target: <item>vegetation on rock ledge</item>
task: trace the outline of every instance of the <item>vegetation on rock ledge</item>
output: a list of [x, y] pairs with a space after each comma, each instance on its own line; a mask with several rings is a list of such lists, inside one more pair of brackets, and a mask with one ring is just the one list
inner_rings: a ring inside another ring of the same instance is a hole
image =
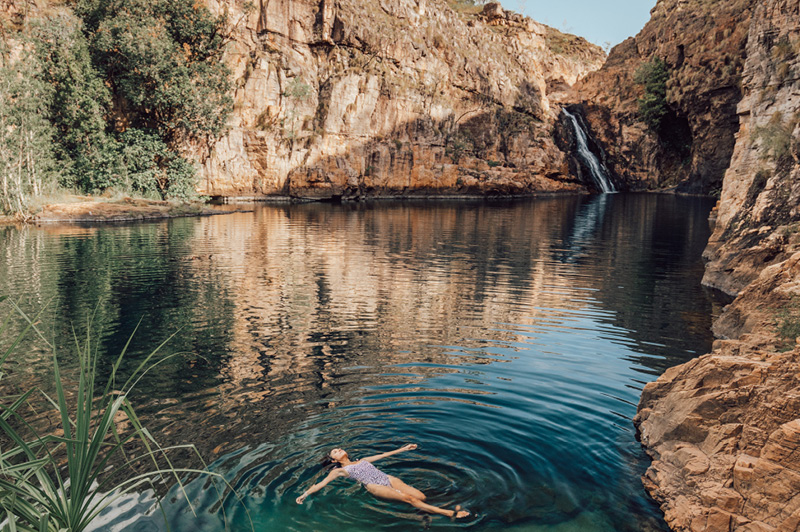
[[657, 57], [641, 65], [635, 72], [634, 79], [636, 83], [644, 86], [644, 95], [638, 102], [641, 118], [652, 131], [659, 132], [664, 117], [669, 112], [666, 95], [666, 83], [670, 76], [669, 68], [663, 60]]

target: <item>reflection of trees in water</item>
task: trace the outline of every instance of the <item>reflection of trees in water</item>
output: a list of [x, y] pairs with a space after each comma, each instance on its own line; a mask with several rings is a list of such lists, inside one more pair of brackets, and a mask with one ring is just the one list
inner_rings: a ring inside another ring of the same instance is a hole
[[[357, 403], [365, 395], [364, 385], [394, 387], [422, 384], [428, 376], [455, 371], [451, 366], [488, 359], [455, 355], [438, 346], [483, 347], [486, 341], [517, 340], [515, 332], [495, 330], [499, 323], [518, 324], [543, 316], [537, 308], [579, 311], [589, 305], [602, 306], [636, 342], [652, 341], [655, 332], [676, 341], [667, 348], [646, 347], [643, 352], [671, 355], [677, 349], [695, 349], [709, 323], [707, 304], [675, 294], [685, 289], [663, 272], [665, 268], [691, 272], [700, 283], [699, 256], [707, 230], [705, 204], [663, 196], [565, 197], [513, 203], [412, 203], [259, 207], [252, 213], [121, 227], [0, 230], [4, 253], [0, 270], [42, 302], [52, 298], [58, 333], [66, 333], [69, 322], [81, 323], [100, 301], [96, 326], [103, 331], [102, 350], [114, 356], [143, 316], [130, 363], [181, 327], [166, 352], [185, 351], [189, 355], [173, 359], [149, 376], [140, 396], [167, 442], [195, 441], [206, 451], [224, 452], [250, 443], [274, 440], [314, 413]], [[644, 355], [636, 363], [659, 371], [668, 361]], [[14, 257], [23, 257], [34, 273], [24, 275]], [[387, 369], [405, 363], [416, 364], [406, 371]], [[588, 289], [587, 295], [575, 297], [575, 289]]]
[[[219, 368], [219, 346], [226, 344], [232, 316], [224, 278], [218, 270], [197, 268], [186, 257], [188, 239], [193, 236], [190, 220], [176, 220], [163, 223], [97, 227], [63, 226], [4, 231], [0, 236], [7, 257], [0, 264], [0, 276], [12, 280], [7, 289], [12, 296], [20, 298], [24, 309], [32, 313], [47, 305], [47, 310], [42, 320], [46, 334], [55, 337], [60, 357], [69, 365], [74, 349], [73, 330], [82, 338], [91, 319], [93, 341], [99, 341], [100, 353], [106, 353], [105, 370], [120, 351], [141, 319], [141, 324], [121, 371], [134, 368], [144, 356], [172, 334], [179, 331], [164, 353], [185, 352], [187, 357], [170, 359], [150, 375], [151, 387], [148, 396], [176, 397], [196, 387], [196, 383], [185, 386], [194, 366], [210, 363], [212, 367]], [[50, 368], [49, 356], [39, 351], [35, 339], [30, 338], [32, 349], [40, 354], [36, 368]], [[25, 273], [19, 271], [20, 257], [24, 257]]]

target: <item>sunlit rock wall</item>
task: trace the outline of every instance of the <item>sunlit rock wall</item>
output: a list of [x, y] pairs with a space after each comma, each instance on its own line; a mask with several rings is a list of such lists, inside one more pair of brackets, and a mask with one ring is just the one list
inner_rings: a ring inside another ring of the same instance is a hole
[[709, 262], [703, 283], [739, 296], [722, 313], [713, 326], [718, 339], [711, 354], [667, 371], [657, 382], [645, 386], [635, 423], [653, 462], [644, 478], [645, 486], [662, 507], [669, 525], [679, 531], [800, 531], [800, 392], [800, 344], [796, 338], [800, 320], [800, 132], [800, 5], [799, 0], [764, 0], [754, 7], [748, 37], [742, 83], [743, 97], [737, 108], [739, 124], [735, 148], [725, 178], [712, 237], [705, 254]]
[[563, 154], [554, 145], [549, 131], [559, 108], [551, 102], [586, 73], [600, 66], [605, 56], [599, 48], [515, 14], [464, 15], [453, 12], [444, 0], [386, 0], [365, 2], [352, 0], [261, 0], [248, 12], [243, 1], [208, 1], [215, 13], [227, 12], [235, 27], [227, 57], [235, 82], [235, 109], [228, 134], [198, 156], [203, 162], [200, 190], [209, 195], [242, 196], [283, 195], [319, 198], [426, 193], [489, 193], [508, 194], [581, 188], [569, 176]]

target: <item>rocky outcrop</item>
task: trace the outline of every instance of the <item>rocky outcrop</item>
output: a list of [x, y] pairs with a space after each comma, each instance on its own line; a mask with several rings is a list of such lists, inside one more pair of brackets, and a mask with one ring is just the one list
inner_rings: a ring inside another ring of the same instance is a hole
[[[736, 106], [741, 98], [740, 83], [752, 7], [760, 3], [755, 0], [708, 2], [701, 0], [659, 0], [651, 12], [651, 18], [639, 34], [612, 49], [604, 66], [576, 85], [571, 101], [581, 104], [592, 133], [608, 155], [608, 167], [626, 187], [635, 190], [677, 188], [682, 191], [704, 193], [718, 191], [733, 151], [738, 124]], [[666, 98], [668, 110], [658, 131], [651, 131], [641, 119], [637, 103], [643, 93], [642, 86], [635, 80], [637, 69], [654, 58], [664, 60], [669, 70]]]
[[800, 379], [800, 214], [797, 207], [800, 199], [800, 63], [800, 2], [796, 0], [765, 0], [755, 7], [749, 29], [742, 83], [743, 97], [737, 108], [740, 124], [730, 165], [726, 172], [713, 235], [705, 254], [709, 261], [704, 283], [737, 296], [713, 325], [718, 339], [711, 354], [667, 371], [661, 378], [645, 387], [635, 422], [643, 444], [654, 460], [643, 480], [647, 489], [661, 505], [669, 526], [680, 531], [800, 531]]
[[492, 5], [476, 16], [454, 12], [445, 0], [386, 0], [367, 2], [352, 0], [261, 0], [252, 11], [244, 11], [240, 3], [208, 0], [213, 12], [227, 12], [236, 25], [227, 58], [236, 79], [235, 109], [228, 134], [207, 151], [195, 154], [203, 162], [201, 191], [210, 195], [239, 196], [286, 195], [313, 198], [430, 193], [524, 194], [539, 191], [582, 190], [582, 185], [571, 178], [564, 154], [554, 145], [550, 132], [559, 108], [553, 105], [581, 76], [601, 65], [605, 56], [598, 47]]
[[796, 234], [800, 220], [800, 165], [800, 55], [799, 4], [797, 0], [767, 1], [756, 10], [747, 48], [747, 59], [742, 82], [744, 95], [737, 108], [741, 125], [731, 163], [726, 175], [714, 231], [705, 254], [709, 264], [703, 283], [735, 295], [758, 276], [764, 266], [785, 260], [793, 248], [787, 245], [791, 236]]
[[784, 262], [766, 269], [726, 311], [723, 319], [737, 339], [716, 341], [712, 353], [671, 369], [644, 389], [635, 421], [642, 441], [653, 460], [643, 480], [647, 491], [660, 503], [670, 528], [680, 531], [790, 531], [800, 530], [800, 422], [800, 347], [793, 338], [782, 339], [774, 332], [776, 320], [800, 320], [800, 313], [782, 318], [776, 315], [776, 308], [792, 309], [792, 298], [800, 295], [800, 252]]

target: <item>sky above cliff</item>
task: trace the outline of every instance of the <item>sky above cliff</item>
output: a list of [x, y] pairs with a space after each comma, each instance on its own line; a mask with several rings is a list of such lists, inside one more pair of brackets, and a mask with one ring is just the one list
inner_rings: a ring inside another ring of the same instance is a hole
[[594, 43], [602, 46], [607, 42], [613, 46], [638, 33], [649, 19], [649, 13], [657, 0], [500, 0], [503, 7], [526, 15], [537, 21], [566, 32], [581, 36]]

